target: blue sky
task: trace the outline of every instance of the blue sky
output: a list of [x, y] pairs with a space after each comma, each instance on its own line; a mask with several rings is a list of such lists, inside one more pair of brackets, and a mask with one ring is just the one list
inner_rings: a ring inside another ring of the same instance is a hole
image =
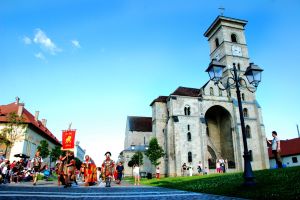
[[263, 109], [263, 118], [267, 134], [270, 138], [272, 130], [277, 130], [282, 139], [297, 137], [296, 123], [300, 124], [298, 99], [300, 95], [298, 85], [300, 70], [298, 62], [300, 41], [299, 14], [300, 2], [296, 0], [235, 1], [215, 0], [210, 1], [190, 0], [135, 0], [45, 1], [31, 0], [27, 1], [5, 0], [0, 2], [0, 54], [1, 86], [0, 105], [11, 103], [18, 95], [30, 112], [40, 110], [40, 117], [48, 120], [47, 126], [57, 137], [61, 139], [61, 130], [66, 129], [71, 121], [78, 131], [77, 138], [90, 155], [98, 162], [103, 159], [103, 153], [107, 150], [111, 150], [115, 158], [122, 149], [127, 116], [151, 116], [151, 109], [149, 105], [158, 95], [168, 95], [179, 86], [200, 88], [208, 79], [208, 75], [204, 72], [209, 62], [209, 48], [207, 39], [202, 35], [219, 13], [219, 6], [225, 7], [225, 16], [248, 20], [246, 28], [246, 36], [251, 60], [264, 69], [262, 82], [257, 91], [257, 98]]

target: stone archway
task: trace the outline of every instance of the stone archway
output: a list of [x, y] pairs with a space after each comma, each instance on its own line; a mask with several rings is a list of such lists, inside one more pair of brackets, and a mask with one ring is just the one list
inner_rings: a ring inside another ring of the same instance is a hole
[[227, 159], [229, 164], [231, 162], [230, 168], [234, 168], [234, 164], [232, 166], [232, 162], [233, 163], [235, 163], [234, 156], [234, 152], [232, 134], [231, 121], [232, 119], [230, 114], [224, 107], [220, 106], [212, 106], [212, 107], [208, 109], [205, 115], [206, 122], [207, 124], [207, 144], [211, 149], [209, 152], [209, 147], [207, 153], [211, 155], [211, 153], [212, 149], [218, 159], [220, 158]]

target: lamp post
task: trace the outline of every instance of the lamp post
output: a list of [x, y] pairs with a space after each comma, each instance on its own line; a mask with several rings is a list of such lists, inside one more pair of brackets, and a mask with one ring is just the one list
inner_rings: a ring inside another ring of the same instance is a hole
[[[221, 82], [223, 78], [223, 71], [226, 66], [219, 62], [213, 59], [209, 65], [206, 71], [209, 73], [210, 79], [214, 81], [217, 86], [222, 90], [226, 90], [229, 88], [235, 88], [237, 96], [241, 125], [243, 141], [244, 149], [244, 175], [243, 173], [244, 181], [244, 185], [255, 185], [254, 178], [250, 160], [251, 156], [249, 152], [247, 143], [246, 134], [245, 124], [244, 120], [242, 104], [240, 91], [240, 87], [246, 87], [250, 92], [255, 92], [258, 85], [261, 80], [261, 75], [262, 69], [252, 63], [248, 66], [244, 75], [246, 76], [248, 81], [254, 88], [248, 87], [245, 78], [241, 77], [236, 68], [235, 63], [233, 65], [233, 69], [229, 69], [231, 70], [232, 77], [228, 77], [226, 81], [226, 85], [225, 86]], [[223, 85], [223, 88], [220, 87], [220, 85]]]

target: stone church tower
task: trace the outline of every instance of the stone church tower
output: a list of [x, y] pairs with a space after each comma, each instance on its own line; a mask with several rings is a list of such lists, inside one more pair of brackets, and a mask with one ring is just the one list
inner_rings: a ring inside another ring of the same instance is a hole
[[[230, 89], [227, 91], [222, 91], [215, 85], [213, 81], [209, 81], [200, 88], [193, 88], [179, 87], [172, 93], [168, 96], [160, 96], [151, 103], [152, 109], [152, 132], [158, 139], [166, 154], [161, 160], [161, 174], [168, 176], [180, 176], [183, 163], [193, 167], [195, 174], [198, 162], [201, 161], [204, 166], [214, 171], [216, 160], [220, 158], [227, 159], [229, 171], [243, 171], [243, 145], [241, 127], [238, 107], [235, 89]], [[228, 77], [232, 76], [230, 70], [235, 62], [240, 74], [243, 74], [249, 65], [248, 49], [245, 37], [244, 27], [248, 21], [218, 16], [203, 35], [208, 38], [210, 49], [210, 59], [216, 59], [226, 66], [223, 79], [224, 84]], [[254, 93], [245, 89], [240, 92], [242, 92], [243, 114], [245, 119], [248, 147], [252, 154], [252, 168], [255, 170], [269, 168], [269, 163], [265, 138], [265, 133], [261, 110]]]

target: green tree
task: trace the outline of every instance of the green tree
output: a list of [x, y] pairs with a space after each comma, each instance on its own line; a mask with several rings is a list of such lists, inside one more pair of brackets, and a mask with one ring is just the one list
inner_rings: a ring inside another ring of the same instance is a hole
[[43, 158], [47, 158], [48, 157], [50, 153], [49, 149], [49, 145], [47, 141], [46, 140], [42, 140], [41, 139], [40, 144], [37, 148], [40, 152], [40, 156]]
[[146, 156], [148, 157], [150, 161], [155, 167], [159, 165], [161, 163], [158, 160], [165, 155], [163, 150], [161, 146], [159, 145], [156, 137], [155, 137], [151, 139], [149, 143], [149, 147], [147, 151], [145, 153]]
[[27, 126], [27, 125], [23, 116], [21, 115], [20, 117], [16, 112], [12, 112], [7, 115], [7, 122], [5, 128], [2, 129], [0, 133], [1, 138], [3, 138], [2, 143], [3, 143], [7, 146], [6, 147], [4, 154], [6, 155], [8, 148], [12, 148], [15, 143], [16, 142], [22, 140], [24, 136], [24, 130]]
[[134, 164], [132, 160], [131, 159], [128, 163], [128, 167], [133, 167]]
[[56, 162], [54, 161], [58, 160], [59, 156], [63, 154], [63, 153], [60, 146], [54, 146], [56, 147], [52, 149], [50, 153], [50, 155], [51, 161]]
[[143, 165], [143, 153], [139, 151], [137, 152], [132, 156], [131, 160], [132, 164], [138, 164], [139, 166]]

